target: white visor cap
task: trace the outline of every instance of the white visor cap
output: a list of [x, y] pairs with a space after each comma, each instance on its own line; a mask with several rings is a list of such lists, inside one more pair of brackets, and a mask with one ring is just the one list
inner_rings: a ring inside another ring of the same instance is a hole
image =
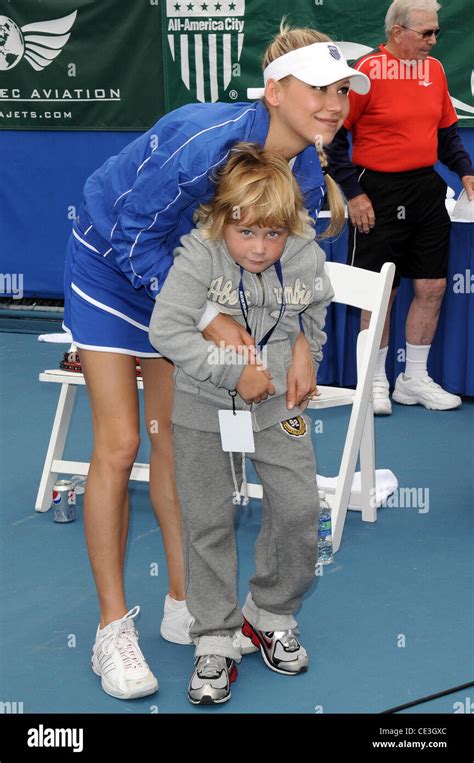
[[348, 66], [347, 62], [339, 48], [332, 42], [321, 42], [302, 47], [289, 52], [272, 61], [264, 70], [264, 79], [265, 83], [270, 79], [279, 80], [286, 76], [291, 75], [310, 85], [317, 86], [325, 86], [344, 79], [349, 79], [352, 90], [359, 94], [364, 95], [369, 92], [371, 84], [369, 78], [364, 74]]

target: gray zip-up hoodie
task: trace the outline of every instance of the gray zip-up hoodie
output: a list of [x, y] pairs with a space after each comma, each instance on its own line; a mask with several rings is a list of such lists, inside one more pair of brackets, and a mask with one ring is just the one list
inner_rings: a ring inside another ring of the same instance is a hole
[[[211, 243], [197, 228], [181, 238], [181, 246], [174, 251], [174, 262], [155, 304], [149, 327], [149, 340], [157, 350], [175, 364], [175, 390], [172, 421], [181, 426], [219, 433], [218, 408], [232, 409], [232, 399], [228, 392], [234, 390], [245, 367], [242, 357], [230, 350], [222, 351], [212, 342], [206, 341], [196, 327], [209, 300], [214, 301], [221, 312], [227, 313], [245, 327], [239, 299], [240, 266], [231, 258], [223, 241]], [[292, 347], [300, 332], [300, 314], [305, 335], [310, 344], [316, 371], [322, 358], [322, 346], [327, 338], [323, 330], [327, 307], [334, 294], [324, 266], [325, 254], [315, 241], [289, 235], [281, 258], [286, 304], [286, 309], [264, 349], [263, 358], [273, 378], [276, 393], [260, 403], [246, 404], [238, 394], [235, 398], [235, 409], [251, 411], [254, 431], [262, 430], [302, 412], [297, 406], [289, 412], [286, 404], [287, 372], [292, 362]], [[275, 269], [272, 265], [259, 275], [244, 270], [243, 285], [249, 310], [247, 318], [254, 339], [257, 343], [275, 323], [280, 313], [282, 288]]]

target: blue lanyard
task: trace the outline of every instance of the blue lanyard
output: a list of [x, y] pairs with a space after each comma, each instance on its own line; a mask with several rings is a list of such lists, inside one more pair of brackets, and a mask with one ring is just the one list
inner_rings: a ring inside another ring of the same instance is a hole
[[[259, 351], [266, 345], [283, 315], [286, 308], [286, 303], [284, 291], [284, 286], [282, 270], [280, 261], [278, 260], [274, 265], [278, 278], [282, 288], [282, 297], [279, 315], [274, 325], [257, 344], [257, 348]], [[243, 276], [244, 270], [241, 265], [240, 270], [239, 297], [240, 305], [248, 333], [252, 336], [252, 333], [247, 320], [249, 311], [249, 309], [243, 286]]]

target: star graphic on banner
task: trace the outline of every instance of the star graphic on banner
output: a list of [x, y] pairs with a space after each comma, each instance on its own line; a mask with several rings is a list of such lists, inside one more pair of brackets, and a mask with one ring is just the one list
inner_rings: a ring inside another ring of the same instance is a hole
[[208, 10], [208, 6], [207, 3], [203, 3], [202, 5], [201, 3], [201, 8], [203, 11], [207, 11]]
[[234, 11], [236, 6], [234, 2], [233, 2], [229, 4], [229, 10], [233, 11], [233, 9]]
[[180, 9], [180, 5], [181, 4], [177, 3], [174, 5], [174, 9], [177, 11], [181, 10]]
[[221, 3], [217, 2], [215, 5], [215, 10], [218, 11], [216, 10], [221, 10], [222, 6]]
[[192, 3], [190, 3], [187, 5], [187, 9], [190, 11], [192, 11], [194, 7]]

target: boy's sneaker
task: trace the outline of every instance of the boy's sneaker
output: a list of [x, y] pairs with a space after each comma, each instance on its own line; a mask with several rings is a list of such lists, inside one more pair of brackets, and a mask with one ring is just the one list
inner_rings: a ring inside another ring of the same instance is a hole
[[374, 415], [390, 415], [392, 412], [392, 408], [389, 393], [389, 382], [385, 376], [377, 376], [379, 377], [374, 377], [372, 385], [372, 398]]
[[136, 606], [120, 619], [110, 623], [102, 630], [98, 627], [95, 642], [92, 653], [92, 668], [95, 674], [100, 676], [103, 690], [108, 694], [119, 699], [131, 699], [145, 696], [155, 693], [158, 689], [158, 681], [151, 671], [142, 653], [138, 643], [138, 634], [134, 626], [134, 620], [140, 611], [140, 607]]
[[204, 655], [196, 658], [194, 671], [188, 687], [188, 698], [191, 703], [206, 705], [223, 703], [229, 700], [231, 696], [230, 684], [236, 680], [238, 672], [236, 664], [233, 659], [217, 655]]
[[454, 409], [462, 405], [462, 401], [460, 397], [446, 391], [430, 377], [428, 375], [422, 378], [407, 377], [402, 372], [397, 378], [394, 391], [392, 397], [395, 402], [402, 404], [409, 405], [422, 404], [426, 409], [441, 410], [447, 410]]
[[[160, 629], [161, 636], [168, 641], [179, 644], [192, 644], [193, 642], [189, 635], [190, 629], [195, 620], [187, 608], [185, 601], [177, 601], [171, 598], [168, 593], [165, 598], [164, 614]], [[258, 651], [258, 648], [254, 646], [251, 640], [245, 637], [240, 629], [234, 633], [239, 642], [242, 655]]]
[[308, 667], [308, 658], [306, 650], [299, 642], [293, 630], [289, 629], [282, 631], [272, 631], [268, 632], [257, 630], [244, 618], [244, 624], [242, 628], [243, 634], [252, 640], [253, 644], [258, 647], [267, 666], [276, 672], [286, 675], [295, 675], [306, 671]]

